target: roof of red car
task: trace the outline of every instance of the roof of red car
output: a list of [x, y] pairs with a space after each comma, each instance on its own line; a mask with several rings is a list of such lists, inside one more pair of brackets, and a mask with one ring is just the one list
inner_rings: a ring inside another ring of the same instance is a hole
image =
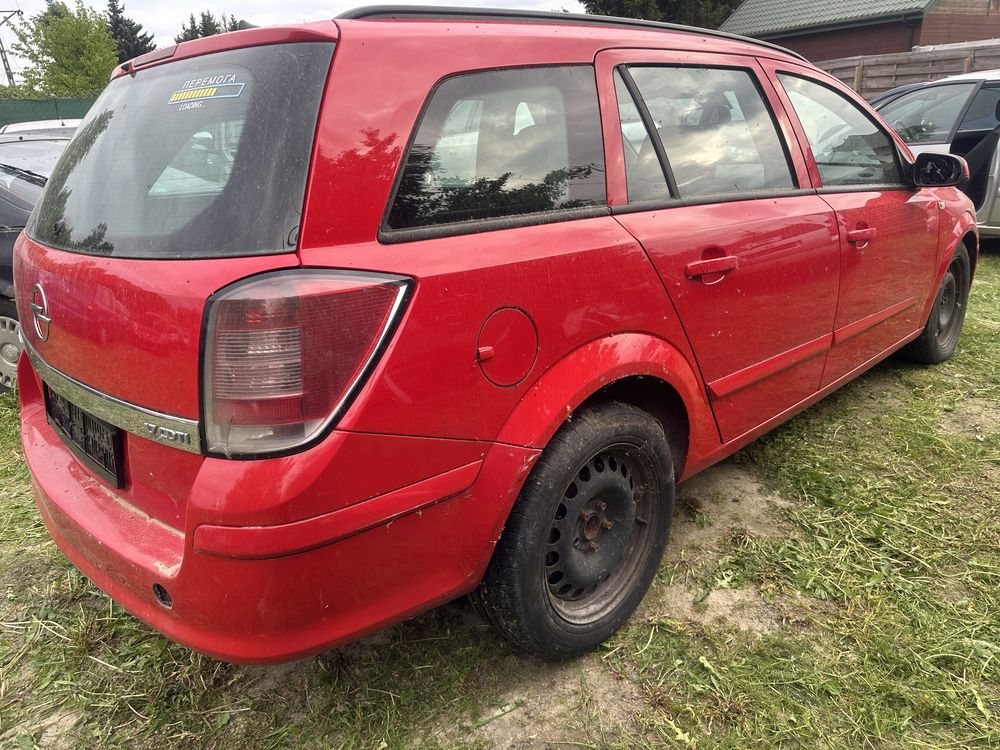
[[437, 34], [444, 41], [456, 35], [500, 36], [526, 43], [550, 44], [557, 40], [582, 54], [608, 47], [630, 47], [689, 50], [801, 60], [801, 56], [774, 44], [707, 29], [642, 20], [603, 16], [500, 9], [423, 6], [368, 6], [349, 11], [332, 20], [273, 27], [255, 27], [185, 42], [142, 55], [115, 68], [112, 78], [165, 62], [229, 49], [275, 43], [338, 40], [345, 31], [354, 37], [368, 35], [384, 40], [418, 38], [425, 44]]
[[380, 5], [362, 7], [345, 12], [335, 19], [338, 24], [355, 20], [436, 23], [454, 27], [455, 22], [516, 25], [518, 36], [552, 36], [554, 26], [558, 26], [561, 34], [591, 39], [597, 37], [614, 44], [633, 44], [671, 48], [685, 48], [696, 45], [703, 51], [705, 43], [711, 44], [714, 52], [761, 55], [772, 57], [804, 59], [798, 54], [775, 44], [714, 30], [661, 22], [601, 15], [560, 13], [511, 9], [452, 7], [446, 6]]

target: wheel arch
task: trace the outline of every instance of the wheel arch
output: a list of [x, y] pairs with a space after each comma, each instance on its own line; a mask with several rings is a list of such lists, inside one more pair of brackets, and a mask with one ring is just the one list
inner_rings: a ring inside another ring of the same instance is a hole
[[507, 419], [497, 438], [501, 442], [542, 449], [568, 417], [586, 404], [609, 400], [620, 400], [634, 405], [648, 412], [663, 425], [676, 461], [678, 479], [685, 478], [685, 468], [691, 466], [691, 455], [703, 455], [719, 444], [719, 436], [700, 376], [679, 349], [663, 339], [645, 333], [622, 333], [595, 340], [569, 353], [538, 378]]
[[960, 241], [965, 245], [969, 255], [970, 263], [970, 280], [974, 278], [979, 255], [979, 250], [980, 240], [975, 231], [967, 231], [962, 237]]
[[677, 389], [667, 382], [656, 377], [637, 375], [622, 378], [599, 389], [580, 404], [578, 411], [592, 404], [614, 401], [627, 403], [643, 410], [659, 422], [666, 436], [674, 463], [675, 474], [679, 478], [683, 473], [690, 446], [690, 421], [687, 408]]
[[[936, 268], [934, 270], [933, 282], [930, 286], [928, 298], [923, 303], [922, 319], [926, 320], [929, 316], [941, 282], [959, 244], [963, 244], [968, 251], [970, 263], [970, 282], [974, 275], [978, 259], [980, 241], [975, 216], [971, 211], [967, 210], [953, 217], [949, 224], [942, 227]], [[946, 212], [942, 216], [950, 216]]]

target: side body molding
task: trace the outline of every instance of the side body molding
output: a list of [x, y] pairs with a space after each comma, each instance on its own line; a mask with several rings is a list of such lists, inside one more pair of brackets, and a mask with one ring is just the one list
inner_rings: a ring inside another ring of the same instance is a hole
[[655, 378], [671, 386], [679, 395], [685, 407], [690, 427], [688, 454], [682, 479], [686, 478], [707, 465], [709, 454], [720, 449], [720, 440], [703, 384], [684, 356], [667, 341], [644, 333], [622, 333], [595, 340], [569, 353], [539, 377], [509, 416], [497, 437], [498, 442], [534, 448], [544, 447], [568, 416], [589, 397], [602, 388], [624, 378], [635, 376]]

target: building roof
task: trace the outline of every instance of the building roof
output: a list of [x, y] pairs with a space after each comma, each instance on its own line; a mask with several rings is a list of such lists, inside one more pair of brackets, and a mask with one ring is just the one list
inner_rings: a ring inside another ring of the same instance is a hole
[[850, 26], [866, 23], [883, 18], [892, 18], [908, 15], [922, 15], [936, 0], [835, 0], [745, 0], [719, 28], [725, 32], [750, 36], [763, 36], [787, 34], [795, 31], [833, 26]]

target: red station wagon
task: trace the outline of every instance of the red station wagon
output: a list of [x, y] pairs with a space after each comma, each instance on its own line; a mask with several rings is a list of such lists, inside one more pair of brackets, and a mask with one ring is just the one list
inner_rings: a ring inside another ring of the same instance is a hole
[[624, 623], [653, 580], [670, 528], [675, 485], [730, 454], [899, 349], [918, 363], [944, 361], [957, 346], [978, 248], [974, 209], [958, 188], [967, 172], [957, 156], [926, 154], [916, 158], [867, 105], [843, 84], [781, 48], [705, 30], [610, 18], [466, 9], [368, 8], [326, 22], [238, 31], [159, 50], [120, 66], [60, 160], [14, 254], [17, 300], [25, 347], [19, 363], [23, 448], [42, 516], [63, 552], [116, 601], [167, 636], [223, 660], [283, 661], [350, 641], [466, 593], [501, 634], [536, 654], [566, 657], [594, 647]]

